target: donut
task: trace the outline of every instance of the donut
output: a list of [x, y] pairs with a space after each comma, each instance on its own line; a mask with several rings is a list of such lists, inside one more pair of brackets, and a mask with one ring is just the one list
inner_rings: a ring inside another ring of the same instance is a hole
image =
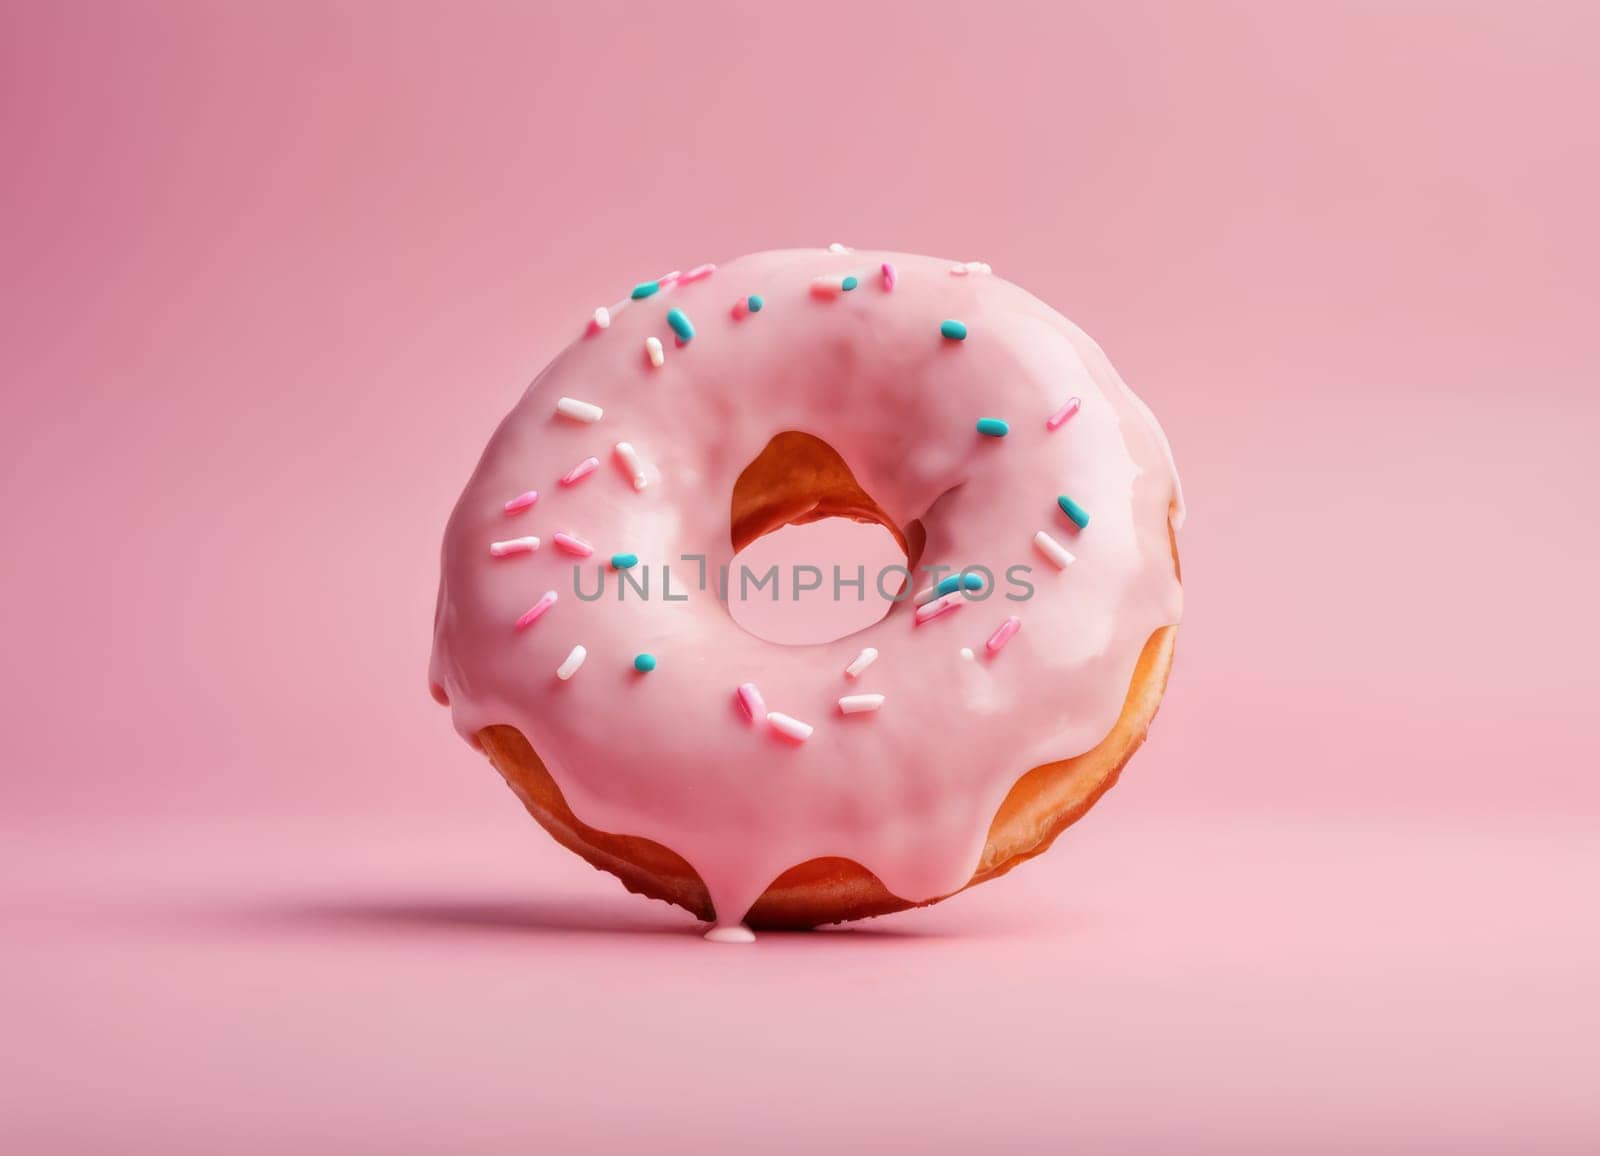
[[[456, 726], [553, 837], [636, 892], [685, 907], [723, 941], [749, 940], [752, 928], [807, 928], [933, 903], [1037, 855], [1099, 799], [1143, 740], [1165, 690], [1183, 600], [1175, 536], [1185, 508], [1170, 448], [1156, 419], [1081, 329], [983, 264], [835, 247], [760, 253], [639, 283], [619, 303], [595, 310], [572, 342], [532, 383], [490, 440], [445, 529], [429, 684]], [[760, 640], [732, 620], [722, 580], [747, 544], [782, 527], [827, 518], [876, 523], [893, 536], [907, 563], [876, 580], [893, 604], [875, 625], [827, 643], [789, 647]]]

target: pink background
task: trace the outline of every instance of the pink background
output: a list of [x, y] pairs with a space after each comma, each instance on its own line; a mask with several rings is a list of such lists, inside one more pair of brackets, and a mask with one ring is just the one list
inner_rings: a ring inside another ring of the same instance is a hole
[[[0, 1148], [49, 1151], [1040, 1151], [1593, 1151], [1600, 1141], [1594, 1097], [1600, 741], [1595, 738], [1594, 513], [1600, 15], [1589, 4], [852, 4], [268, 5], [0, 3], [0, 461], [3, 465], [0, 895]], [[1188, 606], [1170, 698], [1125, 783], [1048, 858], [950, 904], [852, 930], [710, 949], [674, 911], [633, 898], [548, 842], [426, 698], [425, 666], [442, 521], [496, 420], [593, 308], [639, 278], [744, 251], [838, 241], [986, 260], [1084, 325], [1165, 422], [1191, 499], [1182, 545]]]

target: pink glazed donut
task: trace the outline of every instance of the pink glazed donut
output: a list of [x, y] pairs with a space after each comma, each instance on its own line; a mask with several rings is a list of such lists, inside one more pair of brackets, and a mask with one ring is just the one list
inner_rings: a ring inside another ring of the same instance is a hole
[[[1164, 691], [1182, 599], [1175, 539], [1184, 503], [1161, 427], [1084, 332], [980, 263], [833, 248], [765, 253], [640, 284], [621, 304], [596, 311], [585, 332], [536, 379], [493, 436], [446, 527], [430, 682], [461, 734], [485, 753], [531, 812], [558, 840], [639, 892], [678, 903], [713, 925], [711, 939], [748, 940], [748, 927], [808, 927], [936, 901], [1037, 854], [1099, 798], [1143, 739]], [[907, 570], [891, 583], [902, 599], [868, 629], [823, 645], [780, 646], [750, 635], [731, 618], [717, 578], [749, 541], [784, 525], [828, 517], [881, 523], [907, 553]]]

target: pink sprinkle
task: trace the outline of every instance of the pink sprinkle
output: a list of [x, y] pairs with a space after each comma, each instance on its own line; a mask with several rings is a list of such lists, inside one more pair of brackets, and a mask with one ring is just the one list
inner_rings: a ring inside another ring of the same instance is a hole
[[734, 304], [731, 311], [731, 315], [734, 320], [742, 320], [748, 313], [747, 297], [741, 297]]
[[959, 607], [965, 599], [962, 591], [958, 590], [919, 607], [915, 613], [915, 623], [921, 624], [943, 615]]
[[600, 465], [597, 457], [589, 457], [581, 462], [560, 479], [560, 484], [564, 486], [571, 486], [591, 474]]
[[716, 264], [706, 263], [691, 269], [680, 278], [680, 284], [689, 284], [709, 276], [716, 271]]
[[823, 275], [813, 279], [810, 284], [810, 292], [815, 297], [826, 299], [837, 297], [842, 293], [843, 289], [842, 285], [843, 277], [839, 275]]
[[657, 279], [658, 288], [663, 291], [678, 283], [682, 276], [681, 271], [675, 270]]
[[1047, 430], [1055, 430], [1078, 412], [1081, 403], [1079, 398], [1073, 396], [1059, 409], [1048, 418], [1046, 424]]
[[737, 695], [740, 703], [750, 722], [754, 722], [765, 719], [768, 710], [756, 685], [752, 682], [747, 682], [737, 687]]
[[535, 536], [493, 542], [490, 546], [490, 554], [495, 557], [506, 557], [526, 553], [530, 553], [538, 549], [540, 542], [539, 538]]
[[515, 626], [517, 630], [525, 629], [545, 614], [557, 602], [557, 593], [553, 589], [545, 593], [533, 606], [517, 619]]
[[1021, 619], [1015, 616], [1011, 616], [1006, 619], [996, 630], [987, 641], [986, 650], [991, 654], [998, 653], [1017, 632], [1021, 625]]
[[886, 292], [894, 289], [897, 279], [897, 275], [895, 267], [892, 263], [884, 262], [881, 267], [883, 288]]
[[593, 554], [593, 547], [583, 540], [565, 532], [556, 532], [552, 540], [555, 546], [563, 552], [576, 557], [585, 558]]
[[539, 496], [538, 492], [530, 490], [521, 494], [505, 503], [503, 508], [506, 515], [512, 515], [527, 509], [536, 503]]

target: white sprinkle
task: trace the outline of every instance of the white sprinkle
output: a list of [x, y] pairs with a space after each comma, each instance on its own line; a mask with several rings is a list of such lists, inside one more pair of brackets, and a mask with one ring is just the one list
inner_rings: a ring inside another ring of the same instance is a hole
[[970, 272], [964, 263], [957, 263], [952, 265], [949, 269], [950, 274], [954, 276], [965, 276]]
[[1075, 557], [1055, 539], [1044, 530], [1039, 530], [1033, 540], [1037, 549], [1059, 568], [1063, 569], [1075, 562]]
[[557, 677], [563, 681], [569, 680], [583, 664], [587, 656], [586, 648], [581, 645], [575, 645], [564, 660], [556, 670]]
[[970, 661], [975, 659], [974, 651], [970, 648], [964, 647], [960, 649], [959, 654], [961, 658]]
[[957, 590], [928, 603], [918, 608], [915, 613], [915, 623], [921, 624], [959, 608], [965, 598], [961, 591]]
[[879, 657], [878, 649], [867, 647], [862, 650], [850, 663], [845, 669], [844, 673], [848, 677], [853, 679], [857, 677]]
[[769, 712], [766, 717], [769, 724], [776, 730], [788, 737], [798, 741], [803, 741], [809, 738], [814, 730], [812, 726], [785, 714], [778, 712]]
[[490, 546], [491, 555], [495, 557], [503, 557], [536, 551], [540, 544], [540, 539], [535, 536], [529, 536], [513, 539], [493, 542]]
[[992, 268], [988, 263], [979, 261], [969, 261], [953, 264], [948, 271], [954, 276], [965, 276], [971, 274], [988, 274], [992, 272]]
[[716, 926], [707, 931], [704, 935], [704, 939], [713, 943], [742, 944], [754, 943], [756, 938], [753, 932], [747, 927], [742, 924], [726, 926]]
[[837, 253], [848, 253], [853, 251], [851, 248], [841, 243], [835, 242], [829, 244], [828, 248], [830, 252]]
[[842, 714], [852, 714], [878, 711], [885, 699], [884, 694], [863, 694], [842, 697], [837, 701]]
[[647, 486], [647, 479], [642, 461], [629, 442], [617, 442], [613, 449], [617, 460], [630, 475], [633, 487], [637, 491], [642, 491]]
[[601, 419], [604, 410], [598, 405], [567, 397], [561, 397], [556, 404], [556, 412], [560, 415], [584, 423], [594, 423]]
[[655, 368], [660, 368], [664, 363], [664, 353], [661, 341], [656, 336], [650, 336], [645, 339], [645, 347], [651, 365]]
[[930, 601], [937, 596], [937, 591], [938, 583], [936, 582], [926, 587], [915, 595], [914, 600], [914, 605], [919, 606], [923, 605]]
[[596, 329], [603, 330], [609, 327], [611, 320], [610, 310], [605, 307], [599, 307], [594, 311], [593, 318], [593, 323]]
[[843, 291], [843, 282], [846, 275], [824, 275], [813, 278], [810, 284], [810, 290], [813, 296], [824, 298], [831, 298], [840, 295]]

